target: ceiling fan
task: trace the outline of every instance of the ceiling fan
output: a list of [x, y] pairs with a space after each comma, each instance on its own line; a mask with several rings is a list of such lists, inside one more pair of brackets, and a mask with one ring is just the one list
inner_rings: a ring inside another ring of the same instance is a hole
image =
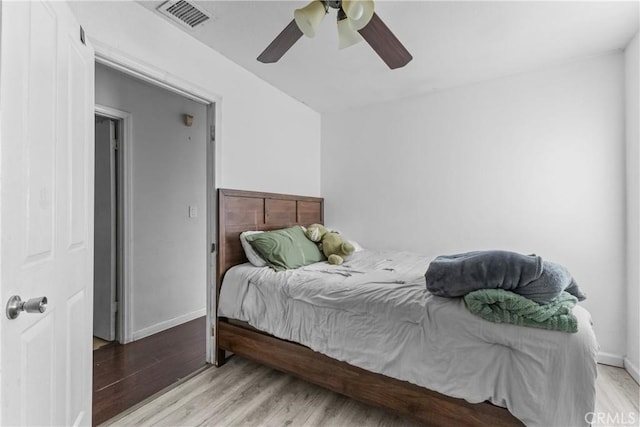
[[364, 39], [390, 68], [394, 69], [402, 67], [412, 60], [412, 56], [374, 11], [374, 0], [314, 0], [303, 8], [295, 10], [294, 18], [257, 58], [258, 61], [265, 63], [273, 63], [278, 61], [298, 40], [303, 34], [309, 37], [314, 37], [317, 29], [322, 20], [331, 8], [338, 10], [337, 17], [338, 36], [340, 49], [348, 47]]

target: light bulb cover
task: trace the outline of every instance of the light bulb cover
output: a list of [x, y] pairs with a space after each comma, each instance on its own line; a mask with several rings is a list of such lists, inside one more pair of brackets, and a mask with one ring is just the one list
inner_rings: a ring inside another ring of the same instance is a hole
[[297, 25], [304, 35], [311, 38], [315, 36], [317, 29], [327, 12], [327, 8], [325, 3], [319, 0], [314, 0], [306, 6], [294, 11], [294, 19]]
[[371, 19], [374, 13], [375, 7], [374, 0], [343, 0], [341, 3], [342, 8], [349, 19], [349, 23], [354, 30], [359, 30], [365, 27]]
[[338, 45], [339, 49], [343, 49], [351, 46], [358, 43], [363, 40], [363, 39], [357, 31], [353, 29], [347, 17], [341, 9], [338, 14], [337, 26], [338, 34]]

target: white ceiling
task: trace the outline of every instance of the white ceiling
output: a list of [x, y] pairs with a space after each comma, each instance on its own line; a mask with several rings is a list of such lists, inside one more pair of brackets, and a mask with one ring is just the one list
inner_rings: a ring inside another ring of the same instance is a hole
[[[566, 62], [623, 48], [638, 30], [639, 1], [548, 1], [376, 1], [376, 12], [415, 58], [404, 68], [390, 70], [365, 42], [343, 50], [337, 50], [336, 11], [331, 8], [314, 39], [302, 38], [275, 64], [262, 64], [255, 59], [292, 19], [294, 9], [304, 6], [309, 1], [223, 1], [195, 1], [212, 13], [215, 19], [195, 31], [187, 31], [196, 38], [286, 93], [320, 112], [340, 110], [453, 87]], [[152, 12], [164, 1], [139, 1]]]

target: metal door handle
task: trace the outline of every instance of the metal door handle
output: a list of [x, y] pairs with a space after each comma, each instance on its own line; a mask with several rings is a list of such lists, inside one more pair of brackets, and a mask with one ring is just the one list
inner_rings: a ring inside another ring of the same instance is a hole
[[19, 295], [14, 295], [9, 300], [6, 307], [6, 315], [10, 320], [17, 318], [22, 311], [25, 311], [29, 313], [44, 313], [48, 302], [47, 297], [43, 297], [33, 298], [26, 301], [22, 301]]

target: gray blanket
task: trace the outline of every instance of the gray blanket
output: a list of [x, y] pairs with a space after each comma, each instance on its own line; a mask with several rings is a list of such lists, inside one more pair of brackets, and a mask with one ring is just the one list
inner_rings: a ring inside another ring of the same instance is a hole
[[427, 289], [434, 295], [446, 297], [459, 297], [480, 289], [501, 289], [508, 290], [530, 299], [540, 304], [548, 304], [563, 291], [570, 293], [581, 301], [586, 298], [566, 268], [560, 265], [547, 261], [536, 255], [525, 255], [513, 252], [493, 250], [495, 251], [477, 251], [454, 255], [440, 256], [430, 263], [425, 276]]

